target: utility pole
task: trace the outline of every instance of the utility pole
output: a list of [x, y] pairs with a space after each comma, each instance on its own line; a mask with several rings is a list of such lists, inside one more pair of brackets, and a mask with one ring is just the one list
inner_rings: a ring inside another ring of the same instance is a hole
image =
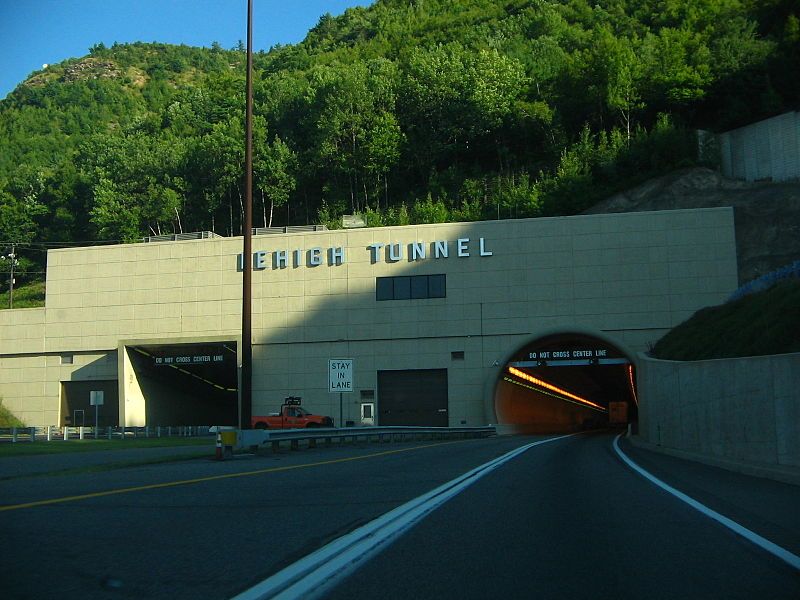
[[9, 284], [9, 308], [13, 308], [13, 290], [15, 281], [14, 276], [14, 269], [19, 263], [16, 257], [15, 250], [15, 243], [11, 243], [11, 252], [6, 256], [0, 256], [0, 258], [9, 260], [10, 267]]
[[13, 308], [13, 290], [15, 281], [14, 278], [14, 269], [16, 261], [15, 246], [12, 242], [11, 248], [11, 252], [9, 256], [10, 260], [9, 300], [9, 308]]
[[251, 318], [252, 302], [252, 165], [252, 123], [253, 101], [252, 66], [252, 18], [253, 0], [248, 0], [247, 17], [247, 45], [245, 143], [245, 194], [243, 244], [242, 340], [242, 362], [240, 395], [241, 403], [239, 428], [244, 429], [251, 429], [252, 405], [252, 322]]

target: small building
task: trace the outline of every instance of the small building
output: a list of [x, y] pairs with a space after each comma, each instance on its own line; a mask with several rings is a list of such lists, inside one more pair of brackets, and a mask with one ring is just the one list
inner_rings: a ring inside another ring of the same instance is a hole
[[[481, 425], [508, 421], [538, 430], [587, 427], [606, 418], [609, 402], [627, 402], [636, 417], [635, 356], [701, 307], [723, 302], [738, 286], [733, 209], [720, 208], [325, 231], [294, 228], [284, 233], [253, 236], [253, 256], [242, 258], [242, 238], [205, 237], [124, 245], [49, 250], [45, 308], [0, 311], [0, 397], [12, 412], [29, 425], [93, 425], [90, 391], [104, 392], [100, 423], [131, 426], [237, 424], [241, 354], [242, 260], [252, 260], [253, 415], [276, 411], [285, 396], [300, 396], [305, 409], [334, 417], [334, 421], [388, 425]], [[352, 366], [345, 374], [333, 374], [331, 360]], [[350, 384], [338, 388], [334, 377], [344, 377]]]

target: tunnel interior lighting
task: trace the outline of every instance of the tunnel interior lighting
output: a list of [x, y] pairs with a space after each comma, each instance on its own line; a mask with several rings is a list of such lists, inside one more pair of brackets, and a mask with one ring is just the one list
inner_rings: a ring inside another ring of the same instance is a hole
[[635, 403], [638, 407], [638, 400], [635, 387], [635, 383], [633, 375], [633, 367], [629, 364], [627, 368], [628, 374], [628, 378], [629, 380], [631, 393]]
[[[607, 413], [607, 409], [598, 404], [592, 402], [538, 378], [531, 375], [514, 367], [509, 367], [508, 372], [512, 375], [533, 384], [535, 387], [529, 388], [534, 390], [560, 399], [569, 402]], [[507, 378], [503, 378], [514, 383], [519, 383]]]
[[595, 408], [592, 406], [586, 405], [540, 388], [537, 388], [531, 385], [526, 384], [512, 378], [503, 376], [503, 380], [509, 383], [537, 392], [537, 393], [549, 396], [565, 402], [571, 403], [581, 407], [603, 413], [607, 413], [609, 411], [604, 408]]

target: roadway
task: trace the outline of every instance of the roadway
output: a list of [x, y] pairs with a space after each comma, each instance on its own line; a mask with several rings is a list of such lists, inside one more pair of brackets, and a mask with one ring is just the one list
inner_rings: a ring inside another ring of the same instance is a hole
[[[339, 537], [482, 464], [544, 436], [499, 438], [443, 443], [366, 444], [262, 455], [223, 462], [199, 459], [69, 475], [16, 476], [0, 481], [0, 530], [3, 544], [0, 573], [4, 598], [230, 598]], [[749, 598], [800, 598], [799, 572], [660, 490], [625, 466], [613, 451], [611, 434], [577, 435], [530, 448], [450, 499], [368, 560], [362, 561], [350, 576], [316, 591], [329, 598]], [[663, 478], [738, 520], [800, 555], [800, 488], [723, 472], [625, 446], [631, 456]]]

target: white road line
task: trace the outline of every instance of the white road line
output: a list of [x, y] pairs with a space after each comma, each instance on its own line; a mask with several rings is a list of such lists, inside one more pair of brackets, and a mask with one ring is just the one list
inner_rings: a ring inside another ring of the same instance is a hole
[[761, 536], [688, 496], [667, 484], [639, 466], [624, 454], [619, 446], [618, 441], [622, 434], [616, 436], [613, 443], [616, 452], [627, 465], [642, 476], [661, 488], [689, 505], [708, 517], [716, 521], [785, 562], [795, 569], [800, 570], [800, 557]]
[[391, 511], [363, 526], [339, 538], [238, 595], [233, 600], [293, 599], [318, 597], [369, 558], [385, 548], [390, 542], [441, 505], [492, 471], [533, 447], [575, 435], [571, 434], [527, 444], [478, 467]]

